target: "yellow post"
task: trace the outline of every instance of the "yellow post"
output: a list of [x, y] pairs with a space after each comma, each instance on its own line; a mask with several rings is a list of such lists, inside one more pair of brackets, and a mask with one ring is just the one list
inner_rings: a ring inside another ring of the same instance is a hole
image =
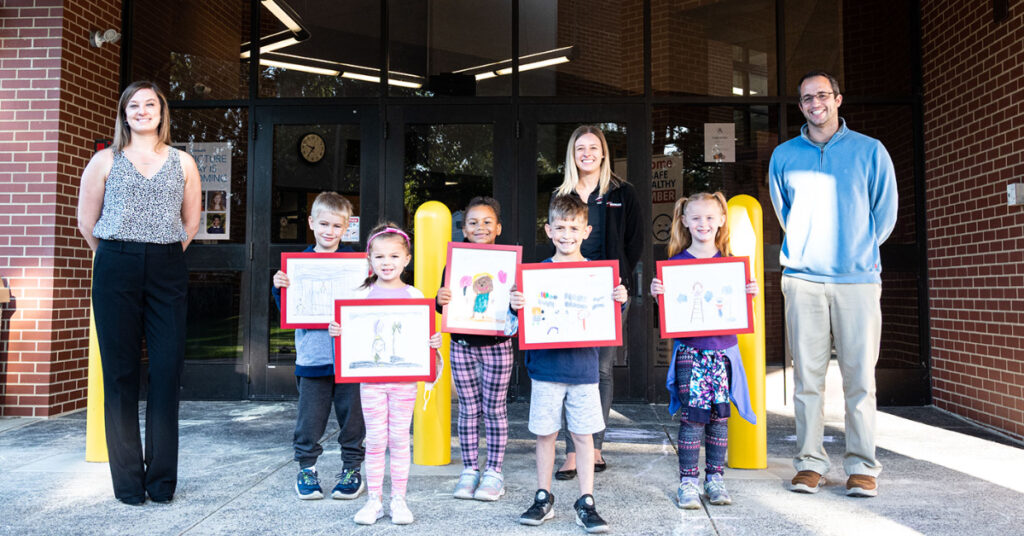
[[759, 284], [759, 291], [754, 300], [754, 319], [755, 329], [753, 333], [738, 335], [738, 342], [748, 383], [752, 408], [758, 424], [753, 425], [741, 418], [729, 418], [728, 463], [730, 467], [744, 469], [762, 469], [767, 467], [767, 435], [765, 405], [765, 343], [763, 231], [763, 215], [761, 207], [756, 199], [747, 195], [738, 195], [728, 201], [729, 209], [728, 219], [731, 236], [731, 248], [734, 255], [750, 257], [751, 276]]
[[[449, 336], [444, 334], [441, 350], [443, 357], [443, 369], [428, 397], [424, 383], [419, 383], [417, 391], [417, 401], [414, 413], [413, 463], [420, 465], [446, 466], [451, 460], [451, 375], [449, 363]], [[435, 298], [441, 283], [441, 273], [446, 261], [448, 243], [452, 235], [451, 212], [444, 204], [436, 201], [428, 201], [417, 209], [414, 219], [415, 240], [413, 257], [415, 276], [415, 286], [428, 298]], [[436, 315], [437, 328], [440, 329], [440, 315]]]
[[102, 379], [102, 369], [96, 329], [93, 311], [90, 305], [90, 321], [88, 359], [87, 408], [86, 453], [86, 462], [108, 463], [108, 454], [105, 436], [105, 424], [103, 407], [104, 403], [104, 393]]

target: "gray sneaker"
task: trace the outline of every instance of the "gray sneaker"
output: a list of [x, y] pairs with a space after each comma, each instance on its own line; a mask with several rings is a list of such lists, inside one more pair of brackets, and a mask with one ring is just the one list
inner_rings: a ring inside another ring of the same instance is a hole
[[469, 468], [465, 468], [461, 474], [458, 481], [455, 486], [453, 497], [461, 499], [473, 499], [476, 490], [480, 480], [479, 471]]
[[482, 501], [496, 501], [505, 493], [505, 489], [503, 485], [503, 477], [501, 473], [488, 469], [481, 478], [479, 485], [473, 495], [474, 499]]
[[704, 485], [704, 489], [709, 501], [713, 505], [728, 505], [732, 503], [731, 498], [725, 486], [722, 475], [718, 474], [705, 475], [707, 476]]
[[700, 489], [698, 485], [698, 479], [694, 477], [683, 477], [677, 490], [677, 495], [678, 507], [682, 509], [701, 509], [700, 493]]

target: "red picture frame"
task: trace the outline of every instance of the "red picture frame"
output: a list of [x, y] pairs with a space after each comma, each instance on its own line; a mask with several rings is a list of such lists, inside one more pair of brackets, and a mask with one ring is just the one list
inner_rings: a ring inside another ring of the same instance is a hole
[[[622, 346], [621, 304], [613, 300], [612, 291], [620, 283], [618, 260], [600, 261], [531, 263], [520, 265], [517, 271], [517, 289], [523, 292], [526, 303], [518, 312], [519, 328], [519, 348], [523, 350], [561, 348]], [[607, 299], [604, 301], [603, 288], [607, 287]], [[591, 320], [592, 313], [599, 310], [600, 314]]]
[[[749, 258], [744, 256], [685, 259], [660, 261], [656, 263], [657, 278], [665, 285], [665, 294], [658, 300], [660, 332], [662, 338], [674, 338], [729, 335], [752, 333], [755, 329], [753, 315], [753, 296], [746, 293], [746, 285], [749, 281]], [[741, 304], [745, 307], [745, 311], [735, 311]], [[692, 326], [692, 329], [680, 329], [681, 326]]]
[[[434, 300], [427, 298], [408, 299], [366, 299], [336, 300], [335, 305], [335, 321], [342, 325], [342, 337], [335, 337], [335, 383], [360, 383], [434, 381], [436, 376], [436, 349], [430, 348], [429, 339], [435, 332], [435, 319]], [[399, 357], [399, 347], [403, 355]]]
[[[504, 320], [499, 322], [496, 318], [490, 322], [489, 328], [475, 328], [472, 321], [465, 318], [467, 311], [474, 316], [475, 306], [470, 307], [461, 303], [456, 307], [456, 301], [469, 290], [462, 283], [468, 280], [475, 284], [472, 274], [480, 274], [484, 269], [494, 273], [498, 281], [491, 281], [493, 290], [491, 298], [497, 303], [489, 307], [496, 315], [500, 312], [512, 314], [508, 309], [510, 287], [515, 280], [515, 275], [522, 258], [522, 247], [517, 245], [481, 244], [448, 242], [444, 287], [452, 291], [452, 301], [442, 308], [441, 332], [451, 333], [498, 336], [504, 335]], [[467, 253], [474, 252], [501, 252], [497, 255], [482, 253], [480, 262], [470, 262], [465, 257]], [[453, 263], [453, 258], [457, 255], [467, 266], [460, 266], [460, 263]], [[500, 263], [507, 257], [506, 266], [491, 266], [492, 262]]]
[[[335, 299], [343, 297], [350, 293], [342, 291], [326, 293], [311, 289], [308, 293], [304, 288], [305, 276], [296, 272], [318, 271], [317, 264], [336, 263], [338, 259], [352, 261], [352, 269], [347, 271], [342, 281], [361, 284], [369, 272], [366, 254], [359, 252], [336, 252], [328, 253], [306, 252], [283, 252], [281, 256], [281, 270], [287, 274], [291, 280], [291, 287], [281, 287], [281, 303], [280, 312], [282, 329], [326, 329], [334, 316], [333, 305]], [[294, 299], [289, 301], [289, 288], [293, 297], [304, 296], [316, 301], [315, 309], [306, 314], [297, 314]], [[359, 266], [355, 260], [361, 261], [361, 280], [359, 274]]]

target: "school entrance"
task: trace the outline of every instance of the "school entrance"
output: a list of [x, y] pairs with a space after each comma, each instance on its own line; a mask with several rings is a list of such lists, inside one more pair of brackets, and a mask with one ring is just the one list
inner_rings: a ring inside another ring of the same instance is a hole
[[[461, 209], [475, 195], [489, 195], [501, 202], [503, 231], [498, 243], [522, 245], [524, 262], [538, 262], [550, 254], [550, 244], [543, 230], [550, 192], [561, 183], [568, 137], [580, 123], [599, 124], [606, 133], [616, 171], [624, 176], [643, 176], [650, 165], [640, 133], [646, 131], [642, 107], [634, 105], [600, 106], [521, 106], [515, 114], [510, 106], [461, 105], [427, 106], [398, 105], [385, 107], [357, 106], [258, 107], [254, 116], [252, 153], [253, 179], [244, 192], [230, 191], [231, 222], [244, 221], [246, 245], [205, 243], [188, 251], [192, 281], [190, 303], [190, 348], [186, 365], [185, 398], [289, 398], [295, 395], [294, 376], [295, 349], [292, 330], [280, 330], [280, 317], [270, 292], [272, 274], [280, 268], [280, 253], [301, 250], [314, 241], [306, 222], [313, 198], [321, 191], [334, 190], [352, 200], [358, 220], [343, 241], [359, 251], [368, 230], [380, 219], [392, 220], [412, 230], [414, 210], [429, 199], [443, 202], [453, 211], [453, 241], [461, 240]], [[645, 298], [645, 270], [653, 269], [649, 261], [642, 263], [631, 277], [633, 301], [615, 368], [617, 400], [643, 401], [648, 399], [651, 335], [650, 319], [654, 316]], [[512, 379], [512, 396], [528, 393], [529, 381], [520, 362]], [[650, 181], [636, 181], [642, 205], [650, 199]], [[209, 330], [209, 338], [192, 334], [196, 330]], [[229, 312], [234, 306], [243, 312], [235, 318]], [[226, 333], [237, 333], [236, 341], [225, 340]], [[649, 239], [644, 259], [652, 258]], [[226, 330], [224, 323], [238, 324]]]
[[[492, 195], [503, 205], [501, 243], [523, 245], [525, 262], [541, 261], [549, 250], [543, 228], [550, 193], [561, 180], [569, 134], [581, 123], [599, 124], [608, 138], [613, 169], [637, 187], [646, 228], [642, 262], [630, 278], [633, 300], [615, 370], [615, 399], [621, 401], [663, 402], [669, 345], [658, 338], [656, 311], [646, 292], [656, 261], [664, 258], [671, 207], [677, 197], [705, 189], [751, 195], [763, 205], [767, 363], [786, 364], [778, 256], [782, 235], [769, 202], [766, 174], [772, 148], [797, 134], [803, 119], [796, 106], [796, 80], [811, 67], [836, 73], [844, 85], [842, 114], [852, 128], [883, 141], [894, 160], [900, 195], [899, 221], [883, 250], [883, 341], [877, 372], [880, 404], [927, 404], [930, 395], [923, 133], [915, 2], [866, 2], [853, 9], [840, 0], [731, 0], [713, 3], [594, 0], [582, 18], [574, 1], [431, 1], [230, 0], [223, 2], [128, 0], [123, 1], [120, 85], [146, 78], [166, 88], [171, 103], [172, 139], [198, 159], [204, 178], [203, 226], [187, 256], [190, 272], [185, 399], [279, 399], [294, 396], [292, 333], [281, 330], [269, 286], [282, 252], [302, 250], [311, 240], [306, 222], [311, 201], [320, 190], [338, 190], [354, 203], [359, 222], [346, 242], [359, 250], [369, 228], [384, 217], [409, 227], [416, 208], [429, 199], [441, 201], [456, 215], [453, 240], [460, 240], [459, 210], [475, 195]], [[513, 378], [512, 397], [524, 395], [530, 385], [520, 364]]]

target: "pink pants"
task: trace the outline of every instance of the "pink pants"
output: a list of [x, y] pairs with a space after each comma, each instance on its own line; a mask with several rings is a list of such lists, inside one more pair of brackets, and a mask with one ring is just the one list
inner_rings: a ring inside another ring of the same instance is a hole
[[401, 383], [364, 383], [359, 386], [366, 432], [365, 443], [365, 462], [368, 491], [381, 496], [385, 469], [385, 450], [390, 447], [391, 496], [405, 496], [410, 465], [410, 427], [416, 400], [417, 384], [413, 382]]

